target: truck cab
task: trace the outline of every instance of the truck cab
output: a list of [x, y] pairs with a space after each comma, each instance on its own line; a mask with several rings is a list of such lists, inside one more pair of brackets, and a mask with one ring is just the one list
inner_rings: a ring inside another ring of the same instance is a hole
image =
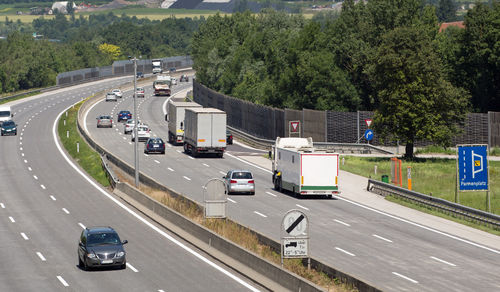
[[10, 106], [0, 106], [0, 125], [5, 121], [11, 120], [13, 116], [13, 114]]

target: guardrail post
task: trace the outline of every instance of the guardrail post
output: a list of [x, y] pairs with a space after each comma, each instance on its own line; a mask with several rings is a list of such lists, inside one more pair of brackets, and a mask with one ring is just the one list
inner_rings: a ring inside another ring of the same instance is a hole
[[79, 153], [79, 142], [77, 142], [77, 153]]
[[63, 123], [65, 127], [66, 125], [66, 120], [63, 120]]

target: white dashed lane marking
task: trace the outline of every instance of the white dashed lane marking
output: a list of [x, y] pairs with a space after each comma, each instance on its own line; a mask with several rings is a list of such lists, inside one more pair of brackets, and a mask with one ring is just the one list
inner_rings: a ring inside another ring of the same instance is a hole
[[24, 240], [29, 240], [29, 239], [25, 233], [20, 233]]
[[415, 280], [403, 275], [396, 272], [393, 272], [391, 273], [397, 276], [407, 280], [413, 283], [418, 284], [418, 281]]
[[433, 256], [430, 257], [430, 258], [442, 263], [452, 266], [454, 266], [455, 268], [456, 265], [452, 263], [446, 261]]
[[378, 235], [374, 234], [372, 235], [377, 238], [378, 238], [387, 242], [388, 242], [392, 243], [393, 241]]
[[254, 211], [254, 213], [262, 217], [267, 218], [267, 216], [257, 211]]
[[233, 203], [237, 203], [237, 202], [230, 198], [228, 198], [228, 202], [229, 201]]
[[277, 195], [270, 192], [267, 192], [265, 193], [274, 197], [277, 197]]
[[43, 261], [46, 261], [45, 257], [43, 256], [41, 252], [37, 252], [36, 254], [37, 254], [39, 258]]
[[11, 216], [9, 216], [10, 221], [13, 223], [15, 223], [15, 221], [13, 217]]
[[132, 271], [137, 273], [139, 271], [129, 263], [126, 263], [126, 266], [129, 267]]
[[351, 225], [342, 221], [335, 219], [334, 220], [334, 221], [343, 225], [347, 226], [351, 226]]
[[84, 226], [86, 225], [81, 224], [83, 223], [78, 223], [79, 226], [83, 229], [87, 228]]
[[63, 285], [63, 286], [68, 287], [69, 285], [62, 277], [58, 275], [57, 278]]
[[356, 255], [345, 250], [338, 247], [336, 247], [334, 248], [342, 252], [351, 256], [355, 256]]

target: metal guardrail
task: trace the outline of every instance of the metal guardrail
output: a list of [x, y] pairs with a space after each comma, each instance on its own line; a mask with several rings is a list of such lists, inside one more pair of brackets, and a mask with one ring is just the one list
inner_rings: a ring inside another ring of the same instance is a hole
[[[391, 152], [383, 149], [369, 144], [345, 143], [316, 142], [313, 142], [314, 146], [320, 149], [328, 149], [338, 153], [347, 153], [351, 154], [355, 153], [360, 154], [371, 154], [375, 153], [380, 154], [394, 154]], [[271, 149], [271, 146], [275, 144], [275, 140], [263, 139], [244, 132], [233, 127], [227, 126], [234, 135], [255, 147], [262, 149], [269, 150]]]
[[105, 172], [106, 175], [113, 189], [115, 188], [117, 183], [120, 182], [120, 181], [111, 168], [108, 164], [108, 160], [106, 154], [102, 154], [101, 156], [100, 154], [102, 166], [104, 168]]
[[442, 211], [451, 215], [481, 224], [484, 224], [495, 229], [500, 229], [500, 216], [495, 214], [472, 208], [442, 199], [406, 189], [387, 183], [371, 179], [368, 180], [367, 190], [382, 195], [392, 195], [424, 205]]

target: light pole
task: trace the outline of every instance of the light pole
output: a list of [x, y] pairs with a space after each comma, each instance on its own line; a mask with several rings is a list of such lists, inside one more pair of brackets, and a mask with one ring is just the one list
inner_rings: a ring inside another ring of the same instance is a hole
[[134, 151], [135, 171], [135, 187], [138, 188], [139, 186], [139, 170], [138, 149], [138, 127], [137, 106], [136, 102], [137, 80], [137, 58], [134, 56], [133, 60], [134, 64], [134, 84], [133, 99], [134, 109], [133, 116], [135, 120], [134, 131]]

